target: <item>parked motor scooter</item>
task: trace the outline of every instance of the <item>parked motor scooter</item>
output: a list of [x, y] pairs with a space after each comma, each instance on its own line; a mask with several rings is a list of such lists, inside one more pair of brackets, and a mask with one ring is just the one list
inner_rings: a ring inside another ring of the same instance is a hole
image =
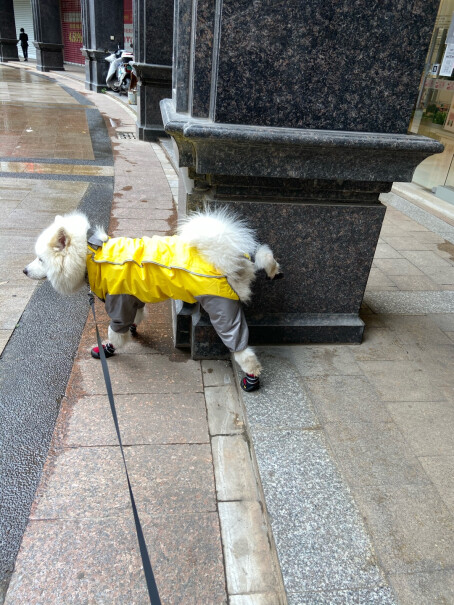
[[106, 59], [110, 64], [106, 79], [106, 85], [115, 92], [123, 92], [127, 93], [129, 88], [132, 70], [130, 63], [134, 60], [133, 53], [120, 49], [115, 50]]

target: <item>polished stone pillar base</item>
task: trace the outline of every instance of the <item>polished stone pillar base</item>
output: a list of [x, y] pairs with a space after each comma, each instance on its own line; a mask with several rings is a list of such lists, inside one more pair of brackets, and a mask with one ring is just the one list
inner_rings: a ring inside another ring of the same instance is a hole
[[64, 71], [63, 60], [63, 44], [57, 44], [45, 43], [37, 41], [32, 42], [36, 48], [36, 69], [43, 72], [54, 71]]
[[163, 137], [167, 137], [162, 122], [162, 118], [160, 108], [160, 101], [171, 95], [172, 69], [170, 66], [143, 64], [145, 63], [133, 63], [138, 78], [137, 95], [137, 117], [136, 128], [137, 136], [140, 140], [149, 141], [155, 141]]
[[17, 39], [12, 39], [0, 38], [0, 62], [17, 61], [19, 60], [18, 49], [17, 45], [18, 41]]
[[[424, 137], [390, 134], [274, 128], [208, 122], [175, 112], [172, 100], [161, 102], [164, 126], [176, 142], [180, 170], [179, 215], [204, 207], [224, 206], [245, 220], [257, 233], [259, 241], [270, 246], [283, 271], [283, 279], [267, 280], [263, 272], [259, 272], [254, 283], [252, 300], [245, 308], [252, 344], [299, 343], [361, 343], [364, 326], [359, 314], [386, 208], [379, 201], [380, 193], [390, 191], [393, 182], [410, 180], [415, 167], [430, 154], [440, 152], [443, 148], [438, 142]], [[191, 315], [191, 353], [194, 358], [217, 357], [227, 353], [205, 314]]]
[[83, 48], [81, 51], [85, 58], [85, 88], [92, 91], [99, 92], [106, 88], [106, 78], [109, 67], [109, 63], [105, 59], [109, 53], [92, 49]]

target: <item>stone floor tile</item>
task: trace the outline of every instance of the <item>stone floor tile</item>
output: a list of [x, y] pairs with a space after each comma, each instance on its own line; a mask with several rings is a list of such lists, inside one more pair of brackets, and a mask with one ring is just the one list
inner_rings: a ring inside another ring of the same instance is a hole
[[[437, 344], [439, 345], [430, 344], [426, 345], [418, 343], [417, 347], [414, 347], [413, 357], [423, 366], [426, 373], [430, 378], [431, 382], [435, 385], [443, 387], [454, 387], [454, 375], [453, 371], [454, 357], [454, 347], [452, 343], [448, 344]], [[448, 337], [444, 332], [444, 336]]]
[[205, 387], [231, 385], [234, 381], [232, 368], [230, 361], [212, 360], [205, 360], [201, 362], [203, 381]]
[[440, 285], [431, 280], [429, 276], [422, 275], [404, 275], [398, 276], [396, 275], [389, 278], [397, 286], [399, 290], [408, 291], [424, 291], [439, 290]]
[[421, 269], [429, 276], [432, 281], [438, 284], [450, 285], [454, 285], [454, 267], [450, 266], [448, 267], [442, 266], [430, 267], [426, 266]]
[[355, 490], [355, 498], [365, 519], [382, 565], [388, 573], [411, 573], [440, 571], [446, 568], [452, 568], [454, 563], [454, 549], [452, 548], [454, 536], [453, 518], [437, 492], [430, 484], [420, 485], [382, 486], [369, 486]]
[[278, 594], [273, 592], [271, 593], [257, 593], [242, 595], [234, 595], [230, 596], [229, 603], [231, 605], [283, 605], [284, 601], [280, 598]]
[[387, 327], [396, 333], [398, 340], [405, 345], [417, 345], [421, 348], [426, 348], [430, 345], [449, 345], [449, 340], [440, 328], [438, 327], [434, 318], [437, 314], [424, 316], [404, 315], [383, 315], [382, 318]]
[[300, 593], [306, 591], [343, 590], [353, 590], [360, 586], [380, 586], [384, 584], [384, 578], [378, 567], [369, 539], [351, 495], [337, 468], [321, 431], [284, 431], [255, 431], [254, 436], [254, 446], [256, 453], [272, 529], [280, 559], [281, 568], [287, 593]]
[[28, 302], [32, 292], [32, 289], [26, 295], [19, 297], [11, 298], [0, 295], [0, 330], [14, 330], [16, 327]]
[[[28, 527], [17, 562], [5, 605], [14, 605], [18, 603], [56, 605], [79, 605], [83, 603], [96, 603], [102, 605], [127, 605], [147, 603], [148, 597], [132, 516], [125, 518], [68, 521], [31, 521]], [[150, 517], [141, 513], [141, 520], [156, 581], [162, 602], [171, 605], [182, 603], [193, 605], [214, 602], [220, 605], [227, 603], [217, 514], [211, 514], [163, 517]]]
[[[432, 242], [437, 240], [433, 240], [421, 239], [420, 235], [419, 233], [414, 235], [390, 236], [383, 236], [384, 241], [393, 249], [399, 252], [399, 257], [405, 256], [402, 251], [425, 250], [431, 250]], [[423, 232], [424, 235], [430, 234], [431, 236], [435, 235], [430, 232]], [[435, 236], [441, 241], [444, 240], [438, 236]], [[386, 258], [385, 256], [380, 258]]]
[[291, 592], [288, 596], [288, 605], [398, 605], [394, 595], [391, 589], [387, 587], [380, 587], [373, 589], [365, 589], [338, 591], [306, 592], [295, 594]]
[[364, 362], [358, 362], [361, 368], [383, 401], [442, 401], [446, 398], [442, 388], [435, 385], [422, 366], [416, 363], [404, 361], [368, 361]]
[[[115, 395], [115, 403], [123, 445], [181, 443], [200, 443], [209, 442], [205, 402], [202, 393], [172, 394]], [[60, 412], [57, 430], [60, 434], [61, 444], [68, 447], [87, 446], [118, 445], [117, 437], [107, 396], [80, 397], [73, 403], [65, 401]]]
[[454, 476], [453, 472], [454, 464], [454, 455], [447, 455], [443, 453], [442, 455], [424, 456], [420, 458], [420, 462], [428, 475], [436, 487], [441, 497], [454, 516]]
[[318, 416], [324, 422], [350, 422], [352, 418], [359, 422], [385, 422], [391, 420], [391, 416], [366, 377], [360, 376], [334, 376], [332, 377], [323, 377], [305, 378], [304, 383], [308, 390], [309, 395], [314, 404]]
[[454, 312], [454, 298], [452, 289], [440, 288], [440, 291], [401, 291], [389, 292], [365, 291], [364, 300], [373, 312], [381, 314], [392, 314], [400, 316], [423, 316], [427, 314], [438, 313], [445, 313]]
[[430, 401], [426, 402], [410, 402], [388, 403], [387, 407], [391, 415], [413, 451], [418, 456], [454, 455], [454, 441], [452, 437], [454, 433], [454, 403], [450, 401], [435, 402]]
[[436, 325], [444, 332], [454, 332], [454, 314], [448, 313], [450, 314], [435, 314], [430, 316], [430, 320]]
[[22, 543], [16, 566], [8, 591], [5, 605], [16, 605], [21, 602], [30, 605], [53, 605], [91, 603], [108, 604], [145, 603], [147, 599], [146, 585], [141, 569], [140, 556], [136, 545], [132, 520], [127, 518], [121, 519], [105, 519], [74, 521], [64, 520], [30, 521]]
[[205, 387], [205, 394], [207, 409], [209, 431], [211, 436], [218, 435], [226, 435], [245, 432], [245, 423], [242, 408], [239, 401], [236, 386], [232, 384], [229, 385], [209, 387]]
[[397, 250], [397, 249], [388, 243], [380, 239], [377, 245], [375, 252], [374, 258], [401, 258], [401, 254]]
[[[314, 428], [319, 426], [312, 404], [298, 372], [291, 360], [285, 358], [277, 347], [269, 348], [261, 347], [257, 349], [263, 368], [260, 378], [262, 387], [259, 391], [243, 394], [243, 399], [247, 412], [248, 424], [255, 429], [260, 428], [269, 428], [274, 429], [280, 427], [305, 428], [310, 427]], [[238, 369], [238, 378], [243, 375]], [[286, 388], [282, 390], [282, 384], [286, 384]]]
[[387, 290], [396, 288], [396, 286], [391, 280], [384, 272], [377, 268], [372, 267], [368, 279], [366, 288], [368, 289]]
[[277, 583], [273, 567], [273, 561], [270, 554], [267, 529], [264, 523], [261, 505], [257, 502], [219, 502], [219, 513], [224, 551], [228, 591], [230, 595], [254, 592], [270, 592], [274, 590]]
[[362, 423], [351, 421], [345, 424], [329, 423], [324, 427], [342, 472], [350, 486], [358, 486], [411, 483], [428, 483], [428, 480], [417, 457], [408, 449], [407, 444], [395, 423], [391, 421], [379, 423], [366, 422]]
[[[199, 362], [190, 360], [181, 363], [175, 362], [169, 364], [169, 358], [157, 354], [155, 355], [120, 355], [112, 357], [108, 361], [111, 380], [114, 391], [117, 395], [126, 394], [151, 393], [175, 393], [202, 392], [203, 388]], [[93, 359], [84, 359], [78, 362], [78, 371], [81, 377], [81, 387], [85, 395], [105, 394], [105, 386], [102, 374], [101, 364], [93, 363]]]
[[319, 376], [324, 375], [328, 376], [339, 375], [361, 375], [362, 372], [355, 360], [354, 353], [355, 345], [350, 346], [328, 345], [307, 345], [303, 347], [291, 347], [292, 360], [301, 376], [306, 377]]
[[258, 501], [259, 497], [251, 457], [249, 446], [244, 434], [236, 436], [231, 435], [227, 436], [217, 436], [212, 439], [212, 446], [213, 460], [216, 482], [216, 491], [218, 501]]
[[409, 354], [402, 342], [398, 338], [395, 332], [388, 329], [367, 327], [365, 330], [363, 340], [360, 346], [356, 347], [351, 347], [351, 351], [356, 361], [366, 361], [387, 360], [391, 361], [398, 360], [409, 360]]
[[125, 453], [130, 478], [139, 510], [152, 514], [178, 514], [192, 512], [211, 512], [216, 510], [216, 502], [211, 450], [209, 444], [176, 444], [174, 445], [163, 445], [137, 446], [126, 448]]
[[431, 271], [432, 270], [437, 267], [443, 268], [452, 266], [450, 262], [438, 255], [432, 251], [416, 251], [402, 251], [402, 255], [410, 261], [414, 265], [422, 269], [423, 270], [428, 268], [429, 266]]
[[172, 605], [196, 605], [205, 604], [227, 605], [228, 601], [226, 590], [219, 519], [218, 512], [186, 515], [171, 515], [164, 517], [141, 515], [145, 536], [152, 561], [162, 603]]
[[402, 258], [400, 259], [375, 259], [374, 262], [377, 267], [383, 272], [387, 275], [391, 276], [394, 275], [422, 275], [422, 271], [406, 259]]
[[129, 498], [126, 480], [119, 448], [79, 448], [59, 450], [48, 457], [30, 518], [35, 519], [80, 518], [92, 518], [127, 514], [129, 509]]
[[400, 574], [391, 574], [390, 580], [393, 587], [398, 598], [399, 605], [446, 605], [450, 603], [454, 603], [454, 572], [450, 570], [428, 573]]

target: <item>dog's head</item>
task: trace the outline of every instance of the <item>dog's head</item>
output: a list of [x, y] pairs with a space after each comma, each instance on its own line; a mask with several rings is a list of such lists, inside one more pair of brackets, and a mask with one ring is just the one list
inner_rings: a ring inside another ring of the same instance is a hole
[[78, 290], [83, 284], [85, 279], [87, 247], [87, 232], [89, 225], [87, 217], [80, 213], [74, 213], [62, 216], [56, 216], [54, 222], [40, 234], [35, 245], [35, 250], [37, 257], [22, 270], [29, 278], [38, 280], [47, 278], [55, 289], [62, 294], [71, 294]]

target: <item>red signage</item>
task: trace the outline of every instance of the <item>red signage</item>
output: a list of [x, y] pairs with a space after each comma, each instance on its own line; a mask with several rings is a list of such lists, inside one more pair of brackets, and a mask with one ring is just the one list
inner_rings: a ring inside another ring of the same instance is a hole
[[63, 53], [65, 62], [85, 65], [85, 58], [80, 51], [83, 46], [81, 14], [80, 0], [61, 0], [62, 29], [64, 46]]

